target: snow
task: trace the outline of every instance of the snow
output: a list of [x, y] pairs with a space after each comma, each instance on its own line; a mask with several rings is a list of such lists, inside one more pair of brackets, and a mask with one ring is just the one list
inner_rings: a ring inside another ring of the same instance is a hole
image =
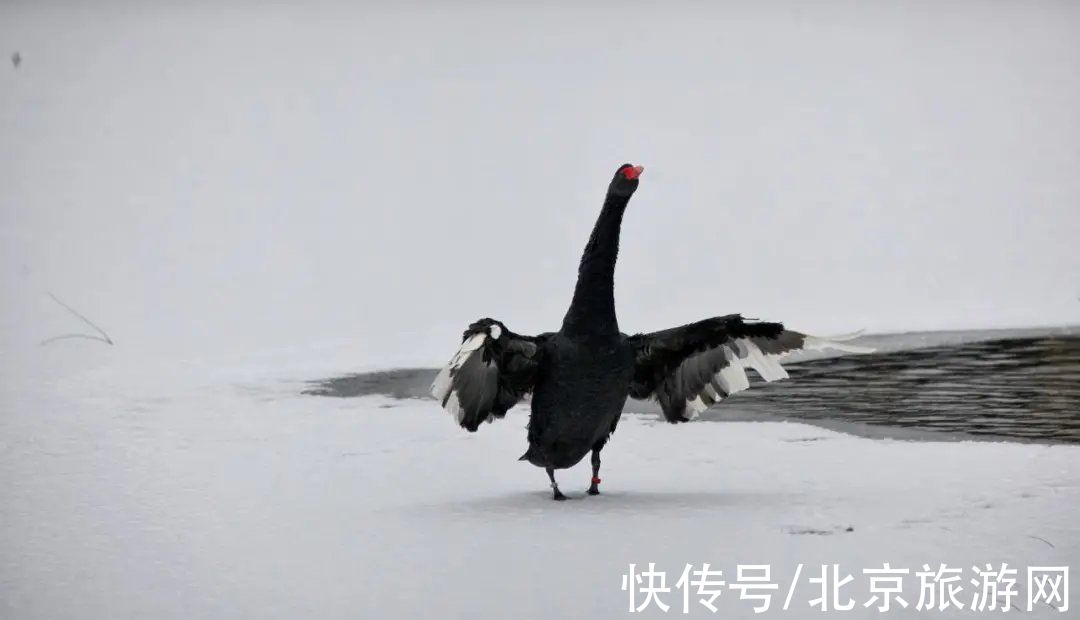
[[[552, 502], [544, 471], [516, 460], [525, 447], [526, 412], [520, 409], [470, 435], [430, 400], [338, 399], [303, 396], [289, 373], [316, 362], [311, 350], [279, 351], [242, 360], [152, 360], [82, 343], [61, 353], [51, 346], [19, 354], [20, 366], [4, 381], [0, 439], [0, 616], [14, 618], [435, 617], [625, 617], [628, 595], [619, 588], [630, 563], [656, 563], [674, 583], [685, 564], [708, 562], [732, 578], [737, 564], [770, 564], [781, 589], [772, 606], [778, 609], [797, 564], [806, 564], [785, 618], [820, 616], [806, 602], [818, 595], [806, 580], [825, 562], [857, 576], [846, 591], [860, 604], [868, 597], [861, 569], [946, 564], [969, 571], [972, 564], [1073, 565], [1080, 561], [1080, 446], [869, 440], [795, 423], [694, 423], [672, 427], [649, 416], [626, 415], [603, 457], [601, 497], [587, 497], [588, 463], [557, 475], [568, 502]], [[749, 617], [752, 603], [725, 589], [717, 617]], [[59, 356], [82, 358], [83, 366], [49, 374]], [[905, 598], [914, 606], [918, 582], [905, 581]], [[1061, 617], [1045, 605], [1024, 617]], [[680, 599], [672, 593], [666, 601], [680, 613]], [[698, 617], [711, 615], [694, 602]]]

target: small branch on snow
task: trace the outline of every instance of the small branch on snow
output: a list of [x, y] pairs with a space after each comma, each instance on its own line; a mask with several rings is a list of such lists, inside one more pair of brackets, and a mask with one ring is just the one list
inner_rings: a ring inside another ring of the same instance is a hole
[[110, 345], [115, 345], [106, 332], [80, 313], [69, 306], [60, 300], [51, 293], [47, 293], [51, 299], [98, 332], [101, 336], [74, 333], [54, 337], [43, 340], [40, 344], [43, 346], [59, 340], [74, 338], [80, 338], [100, 341]]
[[1041, 537], [1032, 535], [1028, 535], [1029, 538], [1040, 540], [1048, 545], [1052, 548], [1056, 548], [1051, 542]]

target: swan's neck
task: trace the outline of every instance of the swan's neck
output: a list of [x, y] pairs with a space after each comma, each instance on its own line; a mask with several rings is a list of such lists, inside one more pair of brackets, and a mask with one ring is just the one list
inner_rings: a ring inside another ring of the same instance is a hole
[[614, 272], [618, 251], [621, 223], [629, 198], [608, 194], [581, 259], [577, 283], [571, 305], [564, 319], [562, 332], [569, 336], [605, 336], [618, 334], [618, 326], [614, 307], [613, 284]]

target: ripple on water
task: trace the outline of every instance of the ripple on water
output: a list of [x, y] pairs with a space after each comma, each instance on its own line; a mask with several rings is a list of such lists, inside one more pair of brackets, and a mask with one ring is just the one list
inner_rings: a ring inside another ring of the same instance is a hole
[[1005, 437], [1080, 442], [1080, 338], [1057, 336], [990, 341], [873, 355], [817, 360], [790, 367], [791, 381], [757, 386], [737, 403], [741, 410], [766, 412], [799, 419], [837, 419], [872, 424]]

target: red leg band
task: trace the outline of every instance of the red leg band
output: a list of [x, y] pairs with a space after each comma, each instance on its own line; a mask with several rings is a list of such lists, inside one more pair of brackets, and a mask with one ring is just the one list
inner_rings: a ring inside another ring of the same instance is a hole
[[595, 475], [592, 479], [592, 483], [594, 484], [598, 484], [601, 483], [601, 479], [599, 477], [595, 477]]

